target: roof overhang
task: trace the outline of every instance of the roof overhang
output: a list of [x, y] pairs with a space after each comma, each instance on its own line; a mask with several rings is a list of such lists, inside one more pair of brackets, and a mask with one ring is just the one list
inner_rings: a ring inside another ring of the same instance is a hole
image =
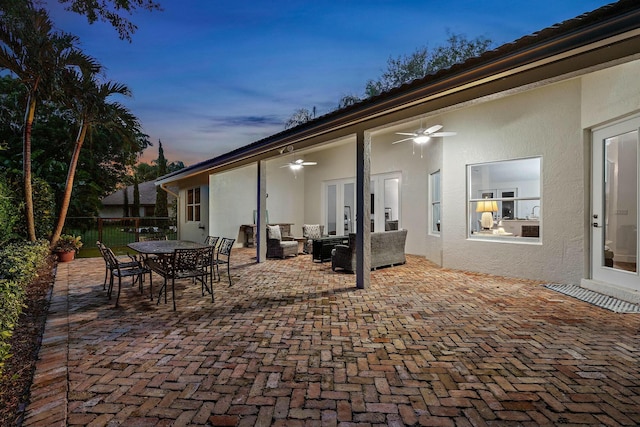
[[[156, 185], [165, 185], [209, 171], [221, 171], [253, 163], [276, 156], [281, 148], [292, 144], [297, 150], [378, 127], [415, 115], [450, 107], [484, 97], [543, 81], [557, 79], [563, 76], [573, 76], [618, 62], [634, 59], [640, 54], [640, 6], [628, 7], [631, 2], [623, 0], [624, 7], [605, 16], [592, 16], [595, 12], [584, 15], [593, 19], [575, 19], [559, 25], [571, 27], [563, 30], [552, 27], [535, 35], [526, 37], [446, 70], [402, 86], [373, 98], [328, 114], [312, 121], [245, 146], [163, 177], [156, 181]], [[606, 12], [611, 5], [598, 9]]]

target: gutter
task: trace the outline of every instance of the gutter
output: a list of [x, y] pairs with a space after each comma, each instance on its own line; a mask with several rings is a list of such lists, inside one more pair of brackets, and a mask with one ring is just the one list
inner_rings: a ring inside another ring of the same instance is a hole
[[[482, 56], [468, 60], [470, 68], [464, 70], [464, 63], [442, 71], [418, 81], [404, 85], [354, 106], [328, 114], [304, 125], [299, 131], [285, 131], [255, 142], [162, 178], [155, 183], [161, 185], [196, 175], [204, 171], [218, 168], [265, 155], [270, 151], [329, 133], [357, 126], [378, 118], [436, 99], [441, 98], [543, 66], [640, 36], [640, 8], [635, 8], [602, 21], [597, 21], [584, 27], [562, 33], [554, 37], [529, 44], [518, 49], [518, 42], [529, 37], [536, 39], [535, 35], [525, 37], [486, 53], [490, 57], [482, 62]], [[508, 50], [509, 46], [514, 46], [514, 50], [491, 59], [491, 53]]]

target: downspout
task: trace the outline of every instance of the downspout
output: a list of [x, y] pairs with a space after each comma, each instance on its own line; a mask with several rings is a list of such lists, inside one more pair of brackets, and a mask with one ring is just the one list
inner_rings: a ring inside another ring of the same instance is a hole
[[179, 213], [181, 209], [180, 210], [179, 194], [177, 194], [173, 192], [166, 187], [165, 188], [166, 183], [160, 183], [160, 188], [167, 193], [174, 196], [176, 199], [176, 224], [177, 236], [178, 240], [180, 240], [180, 236], [179, 234], [180, 230], [179, 226], [180, 222]]

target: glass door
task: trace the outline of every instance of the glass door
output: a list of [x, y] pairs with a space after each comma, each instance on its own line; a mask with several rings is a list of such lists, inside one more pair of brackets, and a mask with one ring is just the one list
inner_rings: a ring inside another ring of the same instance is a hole
[[593, 132], [592, 218], [591, 216], [592, 243], [591, 254], [593, 279], [633, 289], [640, 290], [640, 278], [637, 265], [639, 212], [638, 205], [638, 191], [640, 142], [639, 138], [640, 118], [634, 118]]
[[355, 214], [356, 210], [355, 201], [355, 184], [353, 180], [341, 180], [325, 183], [325, 189], [326, 201], [325, 205], [326, 209], [325, 214], [325, 234], [341, 236], [355, 231]]

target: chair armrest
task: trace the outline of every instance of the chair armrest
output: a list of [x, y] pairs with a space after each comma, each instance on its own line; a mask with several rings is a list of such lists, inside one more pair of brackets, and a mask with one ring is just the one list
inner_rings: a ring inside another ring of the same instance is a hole
[[291, 236], [282, 236], [281, 239], [281, 241], [294, 241], [295, 239]]
[[335, 253], [337, 255], [347, 255], [350, 253], [350, 249], [349, 246], [339, 244], [334, 247]]

